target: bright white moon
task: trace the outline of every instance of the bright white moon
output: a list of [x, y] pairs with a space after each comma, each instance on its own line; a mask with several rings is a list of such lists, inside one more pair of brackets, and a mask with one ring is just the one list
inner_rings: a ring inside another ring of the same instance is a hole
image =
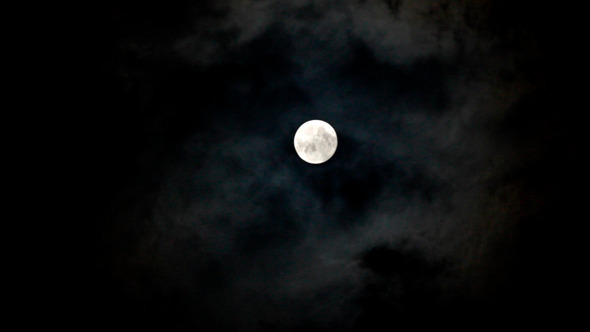
[[294, 143], [295, 149], [300, 158], [309, 163], [314, 164], [318, 164], [323, 163], [330, 159], [335, 153], [337, 146], [337, 136], [335, 131], [332, 126], [325, 122], [320, 120], [310, 120], [301, 125], [297, 131], [294, 138]]

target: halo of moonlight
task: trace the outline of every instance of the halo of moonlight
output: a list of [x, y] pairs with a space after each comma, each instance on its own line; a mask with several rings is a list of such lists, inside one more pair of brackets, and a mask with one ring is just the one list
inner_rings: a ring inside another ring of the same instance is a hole
[[337, 136], [335, 131], [331, 125], [326, 122], [319, 120], [311, 120], [302, 124], [297, 131], [294, 138], [294, 147], [299, 157], [307, 163], [316, 164], [320, 164], [325, 162], [333, 156], [337, 147]]

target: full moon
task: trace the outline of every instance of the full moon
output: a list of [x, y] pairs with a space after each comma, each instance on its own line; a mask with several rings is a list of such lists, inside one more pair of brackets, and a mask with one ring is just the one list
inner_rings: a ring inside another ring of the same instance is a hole
[[297, 131], [294, 138], [294, 143], [295, 149], [300, 158], [308, 163], [315, 164], [323, 163], [330, 159], [335, 153], [337, 146], [337, 136], [335, 131], [331, 125], [321, 120], [311, 120], [302, 124]]

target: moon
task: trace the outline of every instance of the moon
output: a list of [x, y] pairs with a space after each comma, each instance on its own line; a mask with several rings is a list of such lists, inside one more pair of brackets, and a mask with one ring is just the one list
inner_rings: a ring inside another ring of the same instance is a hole
[[333, 156], [337, 147], [337, 137], [336, 132], [330, 124], [321, 120], [311, 120], [302, 124], [298, 129], [294, 138], [294, 147], [299, 157], [306, 162], [312, 164], [320, 164], [325, 162]]

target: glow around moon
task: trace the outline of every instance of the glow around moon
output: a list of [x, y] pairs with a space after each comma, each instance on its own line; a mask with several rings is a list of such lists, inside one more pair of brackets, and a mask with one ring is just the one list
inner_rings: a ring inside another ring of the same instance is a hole
[[295, 134], [294, 141], [295, 150], [301, 159], [308, 163], [315, 164], [323, 163], [330, 159], [335, 153], [337, 146], [337, 136], [335, 131], [332, 126], [325, 122], [320, 120], [310, 120], [301, 125]]

